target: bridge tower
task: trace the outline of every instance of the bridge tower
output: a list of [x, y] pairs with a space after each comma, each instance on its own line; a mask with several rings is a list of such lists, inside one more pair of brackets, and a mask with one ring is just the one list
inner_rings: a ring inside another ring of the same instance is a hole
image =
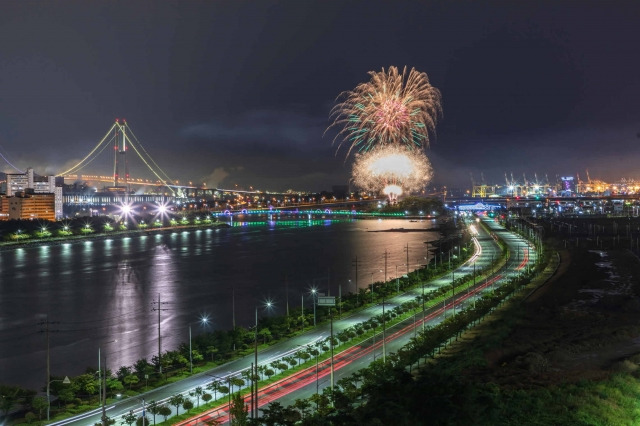
[[[125, 193], [129, 192], [128, 182], [129, 178], [129, 173], [126, 155], [127, 151], [126, 136], [126, 120], [123, 119], [123, 123], [122, 126], [116, 118], [116, 124], [114, 127], [115, 136], [114, 134], [114, 190], [119, 191], [121, 187]], [[123, 185], [119, 186], [121, 176], [122, 178]]]

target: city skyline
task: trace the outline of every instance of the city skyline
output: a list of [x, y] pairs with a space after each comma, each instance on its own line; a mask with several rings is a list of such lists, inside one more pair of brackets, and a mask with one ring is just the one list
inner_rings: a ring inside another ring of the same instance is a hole
[[[173, 179], [205, 182], [210, 186], [250, 186], [277, 189], [329, 190], [348, 181], [352, 164], [335, 151], [329, 116], [337, 95], [368, 79], [368, 72], [391, 66], [415, 68], [429, 75], [432, 85], [442, 92], [443, 116], [427, 154], [434, 168], [433, 185], [470, 185], [470, 172], [478, 182], [482, 172], [487, 182], [501, 182], [505, 172], [534, 177], [582, 174], [588, 169], [593, 179], [639, 178], [634, 162], [638, 147], [638, 62], [631, 42], [639, 36], [633, 17], [639, 8], [630, 2], [559, 4], [542, 2], [513, 5], [495, 2], [438, 5], [382, 2], [243, 3], [229, 2], [154, 3], [143, 1], [132, 3], [10, 3], [0, 21], [3, 58], [0, 62], [0, 152], [19, 168], [33, 167], [41, 174], [54, 174], [83, 157], [98, 141], [116, 117], [126, 118], [147, 150]], [[0, 171], [13, 172], [3, 160]]]

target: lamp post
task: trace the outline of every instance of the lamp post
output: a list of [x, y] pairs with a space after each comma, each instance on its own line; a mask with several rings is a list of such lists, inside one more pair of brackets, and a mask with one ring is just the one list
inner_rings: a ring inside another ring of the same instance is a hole
[[399, 283], [398, 270], [397, 272], [398, 268], [398, 265], [395, 265], [396, 271], [396, 279], [397, 289], [397, 293], [399, 293]]
[[374, 272], [371, 272], [371, 303], [375, 302], [374, 301], [374, 297], [373, 280], [373, 276]]
[[[192, 332], [191, 325], [191, 321], [188, 325], [189, 333], [189, 350], [190, 370], [190, 374], [193, 374], [193, 369], [192, 348]], [[208, 322], [208, 317], [204, 316], [202, 317], [201, 317], [199, 322], [203, 325], [206, 325]]]
[[453, 316], [455, 316], [455, 273], [456, 272], [452, 271], [452, 296], [453, 312]]
[[[254, 370], [251, 374], [251, 379], [253, 391], [255, 393], [252, 399], [252, 415], [251, 413], [252, 418], [257, 417], [258, 407], [258, 385], [257, 380], [258, 374], [258, 304], [255, 307], [255, 331], [254, 336], [255, 340], [254, 349]], [[268, 299], [265, 303], [265, 308], [269, 309], [273, 306], [273, 302]]]
[[50, 418], [50, 384], [54, 382], [61, 382], [64, 384], [69, 384], [71, 383], [69, 378], [67, 377], [69, 376], [65, 376], [65, 378], [61, 380], [57, 379], [53, 380], [50, 380], [47, 384], [47, 419], [49, 422]]
[[[101, 348], [99, 345], [98, 352], [98, 375], [99, 379], [100, 399], [100, 404], [102, 411], [102, 420], [103, 424], [106, 424], [106, 406], [105, 408], [106, 400], [106, 354], [105, 356], [104, 371], [104, 376], [102, 376], [101, 363]], [[102, 343], [105, 344], [117, 342], [117, 340], [113, 340]]]
[[382, 342], [383, 354], [383, 363], [386, 363], [386, 320], [385, 309], [385, 305], [384, 290], [382, 293], [382, 308], [383, 316], [382, 314], [383, 320]]
[[312, 287], [311, 291], [313, 307], [314, 321], [314, 328], [316, 325], [316, 303], [317, 289], [313, 288]]

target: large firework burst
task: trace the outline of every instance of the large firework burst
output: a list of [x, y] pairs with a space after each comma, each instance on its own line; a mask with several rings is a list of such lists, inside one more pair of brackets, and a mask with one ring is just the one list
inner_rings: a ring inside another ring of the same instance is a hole
[[406, 191], [416, 191], [421, 189], [428, 183], [432, 176], [432, 170], [429, 160], [421, 150], [409, 150], [401, 146], [390, 145], [385, 147], [380, 147], [368, 152], [356, 154], [352, 175], [355, 184], [364, 190], [381, 192], [388, 196], [391, 201]]
[[343, 92], [337, 99], [345, 99], [333, 108], [330, 115], [333, 121], [329, 127], [335, 126], [341, 128], [334, 141], [339, 138], [338, 150], [344, 144], [348, 144], [347, 158], [354, 149], [358, 152], [366, 152], [381, 146], [394, 145], [403, 145], [410, 149], [428, 147], [430, 133], [434, 133], [437, 119], [442, 113], [440, 91], [431, 85], [426, 73], [417, 71], [413, 68], [407, 73], [406, 66], [400, 74], [397, 67], [391, 66], [386, 72], [384, 68], [379, 72], [370, 71], [371, 80], [360, 84], [352, 91]]

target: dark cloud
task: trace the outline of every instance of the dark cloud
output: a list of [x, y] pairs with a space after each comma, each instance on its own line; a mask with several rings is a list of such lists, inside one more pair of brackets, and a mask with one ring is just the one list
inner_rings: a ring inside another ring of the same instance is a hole
[[[126, 118], [147, 150], [168, 175], [182, 181], [207, 181], [258, 187], [324, 189], [348, 180], [349, 162], [331, 144], [334, 133], [323, 135], [329, 122], [328, 115], [336, 96], [368, 78], [367, 71], [405, 65], [426, 72], [443, 97], [444, 115], [428, 154], [433, 160], [436, 183], [469, 182], [469, 172], [499, 181], [505, 172], [567, 174], [586, 168], [608, 170], [616, 177], [640, 177], [632, 159], [639, 155], [630, 139], [639, 132], [640, 63], [635, 43], [640, 37], [637, 3], [629, 1], [593, 2], [392, 2], [375, 0], [286, 2], [191, 1], [84, 2], [71, 0], [66, 2], [7, 2], [0, 17], [0, 139], [4, 154], [21, 168], [32, 166], [51, 174], [87, 154], [117, 117]], [[109, 173], [111, 156], [91, 164], [99, 173]], [[132, 162], [132, 174], [149, 177], [146, 170]]]

